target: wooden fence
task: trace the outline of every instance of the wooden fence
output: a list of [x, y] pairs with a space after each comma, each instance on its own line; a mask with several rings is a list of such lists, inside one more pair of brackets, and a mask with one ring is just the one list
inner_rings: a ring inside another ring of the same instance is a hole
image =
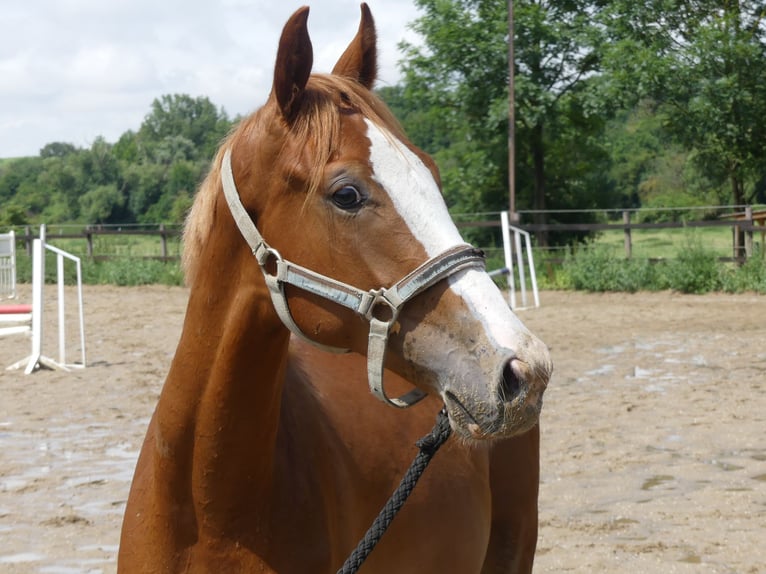
[[[610, 223], [556, 223], [544, 224], [522, 223], [516, 226], [533, 234], [540, 232], [573, 231], [586, 232], [620, 230], [624, 233], [625, 257], [630, 258], [633, 254], [633, 230], [646, 230], [721, 227], [729, 227], [732, 231], [732, 260], [740, 261], [754, 255], [754, 234], [759, 233], [761, 240], [761, 256], [766, 250], [766, 210], [756, 211], [749, 207], [741, 212], [728, 214], [716, 219], [694, 221], [642, 222], [633, 221], [633, 211], [622, 211], [622, 221]], [[160, 243], [160, 255], [147, 257], [164, 260], [176, 260], [178, 255], [169, 253], [168, 240], [179, 240], [182, 233], [181, 226], [160, 225], [154, 226], [102, 225], [93, 225], [80, 228], [73, 226], [50, 226], [47, 240], [68, 239], [72, 240], [81, 239], [86, 243], [86, 254], [91, 259], [107, 259], [115, 255], [95, 252], [94, 240], [99, 237], [118, 236], [142, 236], [157, 237]], [[457, 227], [481, 227], [485, 228], [500, 227], [500, 217], [489, 219], [485, 213], [483, 219], [457, 220]], [[36, 229], [29, 226], [17, 230], [17, 241], [24, 243], [27, 253], [31, 253], [32, 242], [36, 235]]]
[[[78, 229], [72, 226], [59, 226], [55, 226], [47, 231], [47, 240], [52, 241], [63, 239], [73, 240], [82, 239], [86, 245], [86, 253], [89, 258], [96, 260], [108, 259], [115, 256], [107, 254], [99, 254], [95, 252], [94, 242], [97, 237], [134, 236], [141, 236], [158, 237], [160, 244], [160, 256], [146, 256], [150, 258], [164, 260], [177, 260], [179, 255], [169, 253], [168, 244], [170, 239], [180, 240], [182, 233], [182, 226], [167, 226], [163, 224], [153, 226], [100, 225], [88, 226]], [[37, 237], [36, 229], [26, 225], [16, 236], [17, 240], [24, 243], [27, 254], [31, 254], [32, 241]]]
[[[521, 223], [516, 226], [532, 234], [542, 232], [573, 231], [586, 232], [619, 230], [624, 233], [625, 258], [631, 258], [633, 254], [633, 230], [680, 229], [722, 227], [729, 227], [732, 232], [732, 256], [728, 259], [740, 261], [750, 257], [755, 253], [754, 233], [760, 233], [761, 241], [761, 257], [766, 251], [766, 210], [756, 211], [747, 206], [744, 211], [724, 215], [717, 219], [691, 221], [637, 222], [632, 220], [633, 211], [628, 210], [622, 211], [622, 221], [610, 223], [555, 223], [543, 224]], [[468, 221], [457, 221], [458, 227], [501, 227], [499, 216], [496, 220]]]

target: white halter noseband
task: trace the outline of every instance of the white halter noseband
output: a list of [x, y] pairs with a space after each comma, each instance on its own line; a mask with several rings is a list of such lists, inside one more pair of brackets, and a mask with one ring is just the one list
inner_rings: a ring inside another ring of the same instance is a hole
[[221, 175], [225, 198], [238, 228], [248, 244], [261, 268], [276, 311], [284, 324], [291, 332], [314, 345], [331, 352], [346, 352], [348, 350], [325, 346], [312, 340], [303, 333], [292, 318], [283, 286], [289, 284], [349, 308], [369, 321], [370, 327], [368, 342], [368, 381], [370, 389], [376, 397], [390, 405], [404, 409], [420, 400], [427, 394], [417, 388], [397, 398], [388, 398], [383, 387], [383, 365], [389, 332], [403, 304], [439, 281], [465, 268], [485, 268], [483, 252], [467, 244], [457, 245], [425, 262], [391, 287], [365, 291], [317, 273], [283, 259], [278, 252], [266, 243], [242, 204], [234, 180], [231, 165], [231, 150], [227, 149], [223, 157]]

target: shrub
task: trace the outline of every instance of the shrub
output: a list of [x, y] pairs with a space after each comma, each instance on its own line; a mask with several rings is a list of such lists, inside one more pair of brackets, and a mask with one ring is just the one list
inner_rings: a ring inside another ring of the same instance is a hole
[[759, 293], [766, 293], [766, 262], [760, 254], [756, 255], [748, 259], [743, 265], [726, 270], [722, 275], [722, 287], [724, 291], [738, 293], [747, 291], [751, 291]]
[[660, 284], [662, 288], [668, 288], [684, 293], [703, 293], [720, 290], [723, 286], [722, 279], [721, 266], [714, 253], [706, 249], [698, 242], [690, 240], [685, 247], [678, 252], [676, 258], [667, 262], [664, 267]]
[[83, 282], [93, 284], [110, 284], [120, 286], [132, 286], [149, 284], [183, 285], [183, 275], [179, 263], [174, 261], [170, 262], [165, 262], [158, 260], [134, 258], [115, 258], [110, 260], [97, 262], [83, 261]]
[[647, 260], [627, 259], [617, 256], [609, 249], [602, 247], [594, 247], [578, 251], [574, 256], [568, 255], [564, 262], [562, 270], [564, 276], [562, 280], [562, 286], [579, 290], [596, 291], [622, 291], [633, 292], [643, 289], [654, 289], [656, 284], [655, 270]]

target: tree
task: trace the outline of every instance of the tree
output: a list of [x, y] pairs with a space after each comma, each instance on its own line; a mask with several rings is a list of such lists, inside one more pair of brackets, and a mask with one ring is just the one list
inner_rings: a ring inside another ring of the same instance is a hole
[[605, 64], [611, 73], [610, 93], [628, 104], [647, 97], [656, 100], [663, 127], [690, 151], [697, 167], [713, 182], [727, 182], [730, 187], [730, 200], [737, 205], [752, 203], [758, 191], [757, 182], [764, 177], [766, 162], [766, 83], [763, 78], [766, 67], [766, 4], [756, 0], [652, 0], [641, 3], [617, 0], [603, 14], [602, 20], [613, 41], [605, 54]]
[[35, 215], [40, 213], [51, 198], [40, 191], [37, 181], [43, 173], [43, 160], [35, 157], [26, 157], [4, 161], [0, 165], [0, 204], [7, 215], [2, 216], [2, 220], [16, 224], [20, 222], [26, 224], [34, 221]]
[[96, 223], [107, 223], [114, 222], [114, 215], [119, 213], [124, 204], [124, 197], [119, 193], [114, 184], [108, 184], [106, 185], [101, 185], [90, 190], [80, 197], [80, 201], [82, 212], [87, 222]]
[[77, 148], [71, 143], [57, 142], [51, 142], [53, 143], [46, 144], [40, 151], [39, 155], [41, 158], [56, 157], [62, 158], [76, 152]]
[[153, 101], [151, 111], [145, 118], [138, 132], [139, 145], [143, 147], [145, 153], [150, 155], [156, 152], [158, 146], [168, 138], [181, 138], [189, 143], [196, 153], [194, 159], [204, 158], [208, 160], [212, 157], [221, 140], [230, 129], [231, 123], [223, 109], [219, 111], [207, 97], [193, 97], [183, 94], [165, 95]]
[[[450, 204], [474, 210], [503, 209], [507, 205], [508, 37], [508, 9], [506, 0], [415, 0], [423, 15], [411, 25], [423, 38], [422, 46], [404, 44], [405, 60], [404, 98], [420, 110], [420, 118], [433, 123], [436, 134], [449, 134], [447, 145], [439, 149], [426, 149], [434, 154], [443, 171], [445, 191]], [[592, 105], [591, 80], [598, 68], [601, 31], [591, 21], [596, 2], [585, 0], [543, 2], [526, 0], [515, 3], [517, 173], [519, 199], [538, 212], [552, 206], [591, 205], [600, 201], [590, 185], [582, 186], [582, 178], [596, 172], [581, 169], [583, 159], [604, 158], [595, 135], [604, 129], [604, 118], [599, 107]], [[565, 153], [549, 164], [551, 150], [560, 150], [574, 144], [577, 154]], [[537, 213], [536, 222], [544, 222], [545, 214]], [[537, 237], [546, 242], [545, 233]]]

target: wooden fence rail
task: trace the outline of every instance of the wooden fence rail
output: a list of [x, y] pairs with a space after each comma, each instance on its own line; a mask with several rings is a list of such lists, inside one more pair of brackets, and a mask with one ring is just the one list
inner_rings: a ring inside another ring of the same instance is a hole
[[[89, 258], [100, 259], [108, 259], [110, 255], [96, 255], [94, 248], [94, 239], [100, 236], [155, 236], [160, 238], [160, 255], [156, 259], [173, 260], [179, 258], [175, 255], [169, 255], [168, 244], [168, 239], [180, 239], [182, 232], [182, 227], [167, 227], [163, 224], [159, 224], [156, 229], [124, 226], [87, 226], [79, 230], [74, 231], [53, 233], [49, 231], [47, 235], [47, 240], [68, 239], [83, 239], [86, 243], [86, 253]], [[37, 236], [34, 229], [27, 225], [22, 232], [17, 234], [17, 240], [24, 242], [26, 252], [30, 256], [32, 243]]]
[[[732, 258], [738, 260], [751, 257], [754, 252], [754, 233], [759, 231], [761, 238], [761, 256], [766, 250], [766, 210], [754, 211], [749, 206], [744, 212], [731, 214], [716, 220], [653, 222], [634, 222], [631, 218], [631, 211], [622, 211], [622, 222], [608, 223], [579, 223], [517, 224], [519, 228], [532, 234], [543, 231], [553, 232], [558, 231], [577, 231], [584, 232], [622, 230], [624, 234], [625, 256], [630, 259], [633, 249], [632, 230], [682, 229], [695, 228], [728, 227], [732, 229]], [[458, 227], [501, 227], [499, 218], [495, 220], [471, 221], [456, 222]]]
[[[719, 227], [729, 227], [732, 231], [732, 259], [740, 260], [751, 257], [754, 252], [753, 233], [760, 233], [761, 241], [761, 256], [766, 250], [766, 210], [754, 211], [747, 207], [744, 212], [731, 214], [712, 220], [660, 222], [633, 222], [631, 210], [622, 212], [622, 221], [610, 223], [553, 223], [545, 224], [523, 223], [516, 225], [521, 229], [533, 234], [543, 231], [573, 231], [586, 232], [620, 230], [624, 233], [625, 257], [630, 258], [633, 253], [633, 230], [645, 230]], [[87, 257], [95, 259], [106, 259], [114, 256], [95, 253], [94, 240], [101, 236], [157, 236], [160, 242], [160, 256], [154, 258], [166, 260], [178, 259], [177, 255], [170, 255], [168, 248], [168, 240], [179, 240], [183, 232], [181, 226], [168, 226], [161, 224], [153, 228], [146, 226], [106, 225], [94, 225], [77, 228], [70, 226], [61, 226], [58, 233], [55, 226], [49, 227], [48, 240], [65, 239], [81, 239], [85, 241]], [[458, 227], [499, 228], [501, 225], [499, 216], [495, 219], [480, 219], [456, 222]], [[24, 243], [27, 253], [31, 254], [32, 242], [36, 237], [36, 229], [29, 226], [17, 231], [17, 241]], [[65, 229], [72, 229], [72, 231], [61, 231]]]

